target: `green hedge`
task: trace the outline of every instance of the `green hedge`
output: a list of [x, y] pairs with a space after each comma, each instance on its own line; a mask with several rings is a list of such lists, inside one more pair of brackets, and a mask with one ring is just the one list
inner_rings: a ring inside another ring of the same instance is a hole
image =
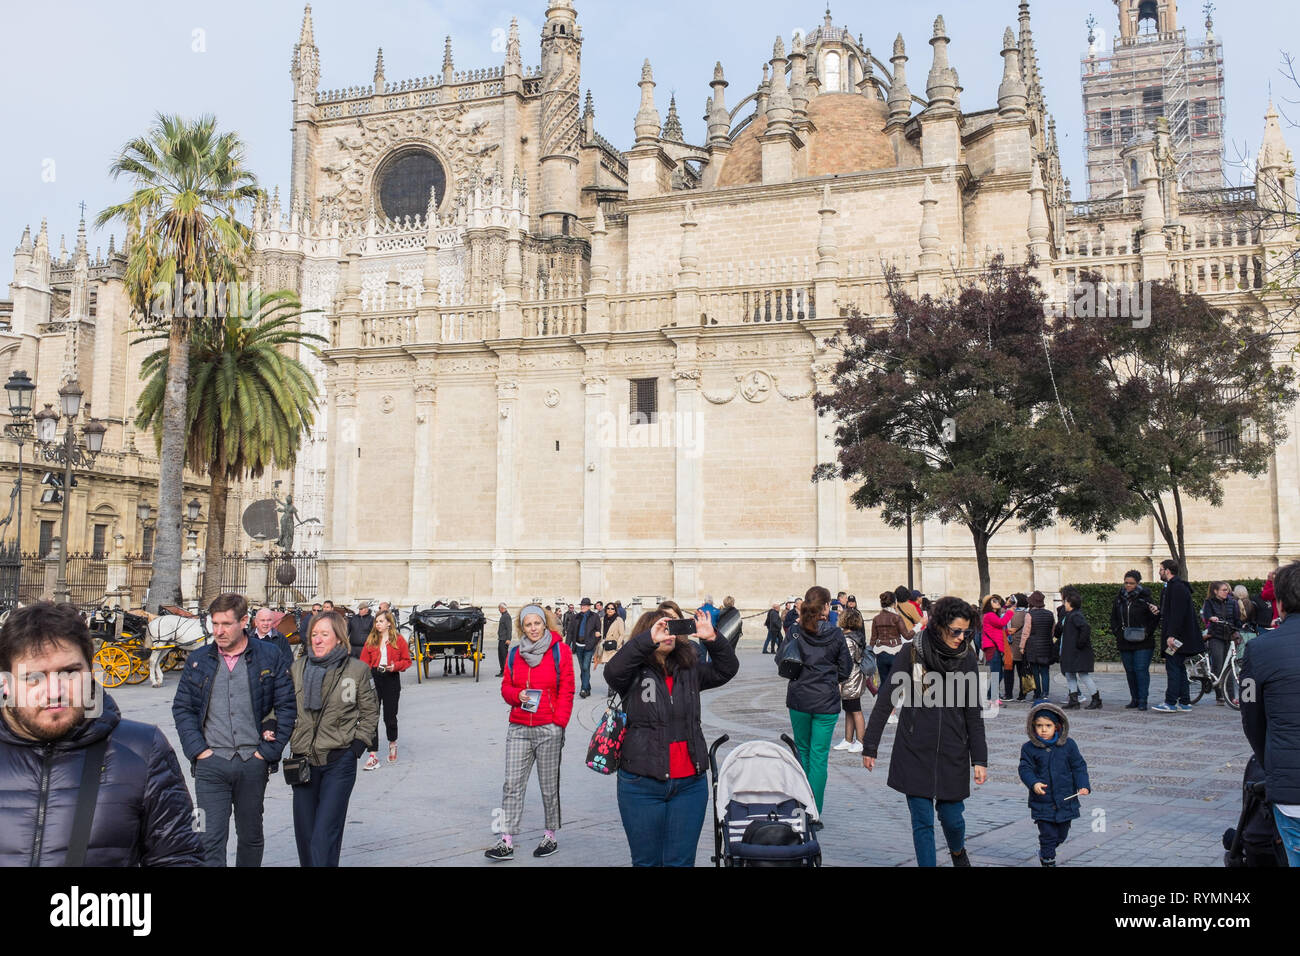
[[[1076, 584], [1082, 595], [1082, 609], [1092, 628], [1093, 645], [1097, 662], [1116, 662], [1120, 660], [1114, 636], [1110, 633], [1110, 617], [1115, 598], [1122, 585], [1121, 581], [1101, 584]], [[1211, 581], [1192, 581], [1190, 585], [1191, 593], [1198, 611], [1204, 602]], [[1254, 597], [1258, 594], [1264, 583], [1262, 579], [1229, 578], [1218, 579], [1229, 581], [1234, 587], [1239, 584], [1244, 585]], [[1163, 589], [1163, 581], [1142, 582], [1152, 595], [1153, 603], [1159, 604]], [[1048, 595], [1047, 605], [1054, 608], [1059, 599], [1058, 595]]]

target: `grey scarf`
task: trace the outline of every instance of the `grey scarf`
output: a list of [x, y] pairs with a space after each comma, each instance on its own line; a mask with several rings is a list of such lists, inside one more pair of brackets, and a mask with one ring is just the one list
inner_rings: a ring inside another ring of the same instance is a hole
[[303, 672], [303, 697], [305, 710], [320, 711], [323, 706], [323, 684], [326, 674], [350, 656], [347, 646], [341, 643], [323, 657], [316, 657], [309, 645], [307, 651], [307, 662]]
[[538, 667], [550, 647], [554, 637], [549, 630], [544, 630], [543, 636], [536, 641], [531, 641], [525, 633], [519, 637], [519, 652], [530, 667]]

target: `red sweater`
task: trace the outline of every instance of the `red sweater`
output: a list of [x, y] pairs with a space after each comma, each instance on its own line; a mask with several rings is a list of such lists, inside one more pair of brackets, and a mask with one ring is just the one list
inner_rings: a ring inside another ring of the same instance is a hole
[[[501, 691], [503, 699], [511, 705], [510, 722], [530, 726], [538, 726], [553, 723], [565, 728], [571, 717], [575, 688], [572, 652], [557, 633], [551, 632], [553, 646], [558, 646], [560, 653], [560, 673], [556, 675], [553, 651], [549, 647], [537, 667], [530, 667], [518, 649], [512, 649], [513, 667], [507, 662], [507, 668], [503, 676]], [[542, 690], [542, 695], [537, 712], [530, 713], [520, 707], [520, 691], [531, 688]]]
[[[407, 643], [403, 637], [398, 636], [396, 647], [390, 645], [388, 655], [388, 667], [390, 671], [401, 672], [407, 669], [412, 665], [412, 661]], [[360, 659], [362, 663], [372, 668], [380, 666], [381, 650], [379, 646], [367, 646], [362, 649]]]

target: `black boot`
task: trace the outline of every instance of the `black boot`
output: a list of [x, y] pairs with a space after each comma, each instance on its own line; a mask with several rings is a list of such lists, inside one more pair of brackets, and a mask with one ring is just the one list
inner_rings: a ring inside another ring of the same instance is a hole
[[971, 867], [972, 865], [970, 861], [966, 850], [964, 848], [956, 854], [951, 854], [954, 867]]
[[1092, 695], [1091, 700], [1085, 709], [1091, 710], [1102, 709], [1102, 702], [1099, 691]]
[[1054, 859], [1049, 860], [1040, 858], [1040, 862], [1043, 867], [1056, 867], [1056, 860]]
[[1081, 709], [1080, 696], [1078, 692], [1069, 692], [1069, 701], [1062, 705], [1062, 709], [1064, 710]]

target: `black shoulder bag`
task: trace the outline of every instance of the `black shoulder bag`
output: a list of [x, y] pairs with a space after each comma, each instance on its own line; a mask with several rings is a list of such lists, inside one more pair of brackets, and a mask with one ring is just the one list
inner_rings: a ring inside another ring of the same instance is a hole
[[106, 736], [86, 749], [72, 828], [64, 866], [69, 867], [84, 867], [86, 859], [96, 807], [102, 768], [110, 737]]
[[777, 663], [779, 676], [788, 680], [793, 680], [799, 677], [803, 669], [804, 664], [801, 651], [799, 629], [797, 625], [792, 634], [792, 638], [787, 641], [785, 646], [779, 653]]

